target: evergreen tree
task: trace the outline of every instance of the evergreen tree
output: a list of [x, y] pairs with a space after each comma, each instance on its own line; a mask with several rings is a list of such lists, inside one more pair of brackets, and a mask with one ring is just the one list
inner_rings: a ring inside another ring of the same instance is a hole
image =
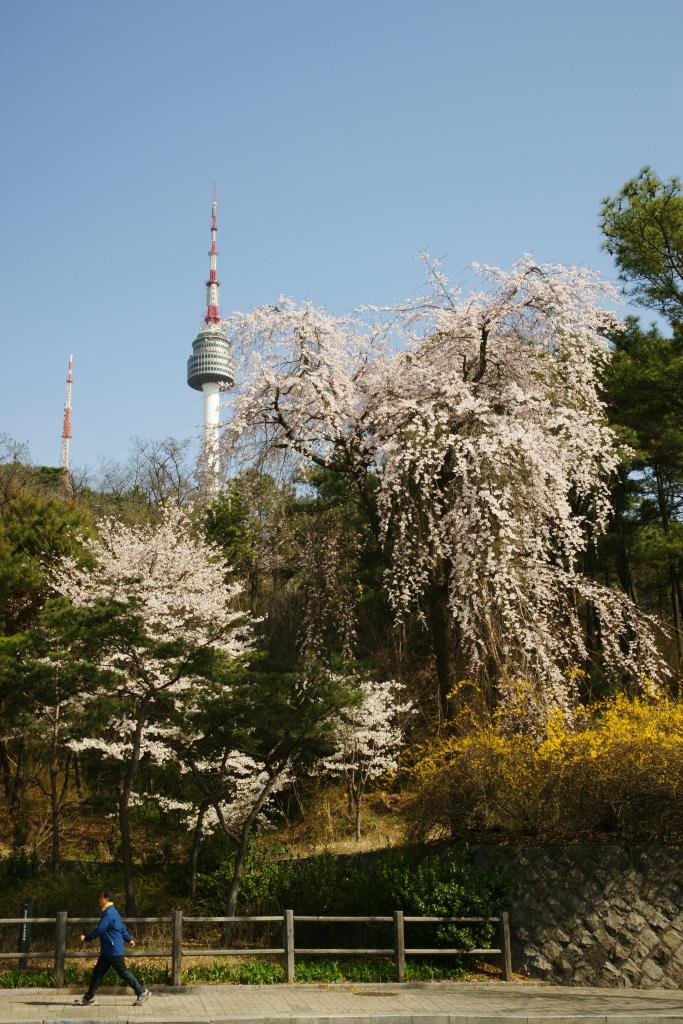
[[605, 236], [604, 248], [614, 256], [622, 279], [631, 285], [630, 295], [640, 304], [655, 309], [670, 320], [680, 334], [683, 323], [683, 189], [679, 178], [673, 177], [665, 181], [646, 165], [635, 178], [628, 180], [617, 195], [603, 200], [601, 211], [601, 228]]
[[654, 325], [647, 331], [642, 330], [635, 319], [630, 319], [623, 330], [613, 336], [614, 354], [606, 372], [605, 381], [610, 417], [633, 454], [620, 472], [613, 491], [615, 504], [612, 528], [604, 547], [604, 553], [613, 559], [621, 585], [635, 596], [644, 607], [660, 615], [671, 624], [673, 661], [680, 667], [683, 656], [683, 339], [666, 339]]

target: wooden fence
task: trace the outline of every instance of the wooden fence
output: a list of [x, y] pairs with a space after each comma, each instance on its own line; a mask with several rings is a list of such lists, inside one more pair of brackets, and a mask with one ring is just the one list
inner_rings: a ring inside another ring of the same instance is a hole
[[[504, 910], [499, 917], [429, 917], [404, 915], [403, 911], [397, 910], [390, 916], [323, 916], [295, 915], [291, 909], [280, 915], [225, 917], [185, 917], [182, 910], [176, 910], [171, 917], [138, 917], [126, 918], [129, 925], [160, 923], [171, 924], [171, 948], [163, 950], [126, 950], [126, 957], [171, 958], [171, 985], [180, 986], [183, 955], [198, 956], [281, 956], [288, 984], [295, 981], [295, 954], [306, 956], [391, 956], [394, 960], [396, 981], [405, 982], [406, 956], [501, 955], [502, 972], [506, 982], [512, 979], [509, 915]], [[231, 948], [199, 949], [183, 945], [183, 924], [216, 924], [229, 925], [237, 923], [280, 923], [282, 931], [282, 946], [275, 948]], [[347, 924], [393, 924], [393, 945], [386, 948], [349, 948], [295, 947], [295, 927], [296, 923]], [[405, 925], [429, 924], [434, 925], [473, 925], [488, 923], [499, 924], [500, 948], [405, 948]], [[35, 951], [24, 948], [19, 952], [0, 952], [0, 959], [34, 959], [53, 960], [56, 987], [62, 987], [64, 982], [64, 967], [66, 959], [95, 958], [97, 951], [72, 951], [67, 948], [67, 929], [69, 925], [94, 925], [100, 918], [68, 917], [67, 911], [62, 911], [52, 918], [25, 917], [0, 919], [0, 926], [51, 924], [55, 926], [54, 948], [48, 951]]]

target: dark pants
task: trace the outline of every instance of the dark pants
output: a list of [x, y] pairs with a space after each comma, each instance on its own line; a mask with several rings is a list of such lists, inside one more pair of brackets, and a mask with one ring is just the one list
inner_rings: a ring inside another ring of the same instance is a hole
[[93, 997], [102, 979], [111, 967], [126, 984], [132, 988], [138, 997], [144, 990], [143, 986], [126, 967], [123, 956], [100, 956], [94, 966], [88, 990], [86, 994], [87, 997]]

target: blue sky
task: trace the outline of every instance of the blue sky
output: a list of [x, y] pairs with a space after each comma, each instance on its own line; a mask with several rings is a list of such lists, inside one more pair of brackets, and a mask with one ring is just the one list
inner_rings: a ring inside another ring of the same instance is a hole
[[423, 247], [442, 257], [445, 272], [458, 277], [473, 259], [507, 266], [525, 250], [542, 260], [586, 264], [616, 278], [597, 229], [599, 202], [648, 162], [663, 176], [683, 173], [683, 60], [683, 5], [677, 0], [593, 0], [466, 3], [455, 0], [216, 0], [212, 4], [174, 0], [36, 0], [4, 0], [0, 14], [3, 157], [0, 166], [0, 330], [3, 374], [0, 386], [0, 430], [30, 444], [35, 462], [58, 464], [66, 359], [75, 352], [73, 462], [94, 467], [100, 458], [125, 458], [130, 439], [193, 435], [201, 417], [200, 396], [185, 384], [185, 363], [203, 311], [212, 182], [218, 182], [221, 310], [246, 309], [284, 293], [338, 310], [399, 300], [420, 287], [423, 277], [415, 256]]

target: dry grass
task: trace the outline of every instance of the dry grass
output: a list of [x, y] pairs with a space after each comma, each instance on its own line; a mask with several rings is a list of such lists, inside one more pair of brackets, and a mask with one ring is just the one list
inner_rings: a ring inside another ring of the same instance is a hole
[[[294, 856], [309, 856], [322, 852], [350, 854], [401, 846], [405, 840], [405, 808], [408, 802], [407, 795], [381, 790], [368, 794], [363, 805], [361, 840], [355, 840], [353, 817], [348, 808], [345, 794], [341, 786], [314, 787], [305, 796], [301, 815], [295, 820], [262, 834], [264, 845], [286, 845]], [[62, 825], [62, 859], [66, 861], [108, 863], [120, 860], [118, 827], [115, 818], [97, 812], [87, 799], [66, 809]], [[132, 823], [133, 841], [137, 862], [152, 859], [163, 843], [164, 854], [182, 862], [186, 860], [188, 836], [175, 829], [145, 823], [134, 818]], [[22, 815], [27, 827], [27, 848], [36, 853], [41, 860], [48, 862], [51, 854], [51, 831], [46, 799], [33, 787], [26, 794]], [[8, 856], [13, 846], [12, 821], [2, 796], [0, 796], [0, 856]]]
[[309, 797], [301, 820], [262, 838], [265, 844], [274, 841], [286, 844], [292, 856], [305, 857], [324, 852], [339, 854], [360, 853], [401, 846], [405, 840], [405, 821], [403, 811], [408, 799], [403, 795], [380, 790], [368, 795], [363, 805], [361, 840], [355, 839], [353, 818], [348, 809], [345, 795], [341, 787], [326, 787], [315, 792]]

